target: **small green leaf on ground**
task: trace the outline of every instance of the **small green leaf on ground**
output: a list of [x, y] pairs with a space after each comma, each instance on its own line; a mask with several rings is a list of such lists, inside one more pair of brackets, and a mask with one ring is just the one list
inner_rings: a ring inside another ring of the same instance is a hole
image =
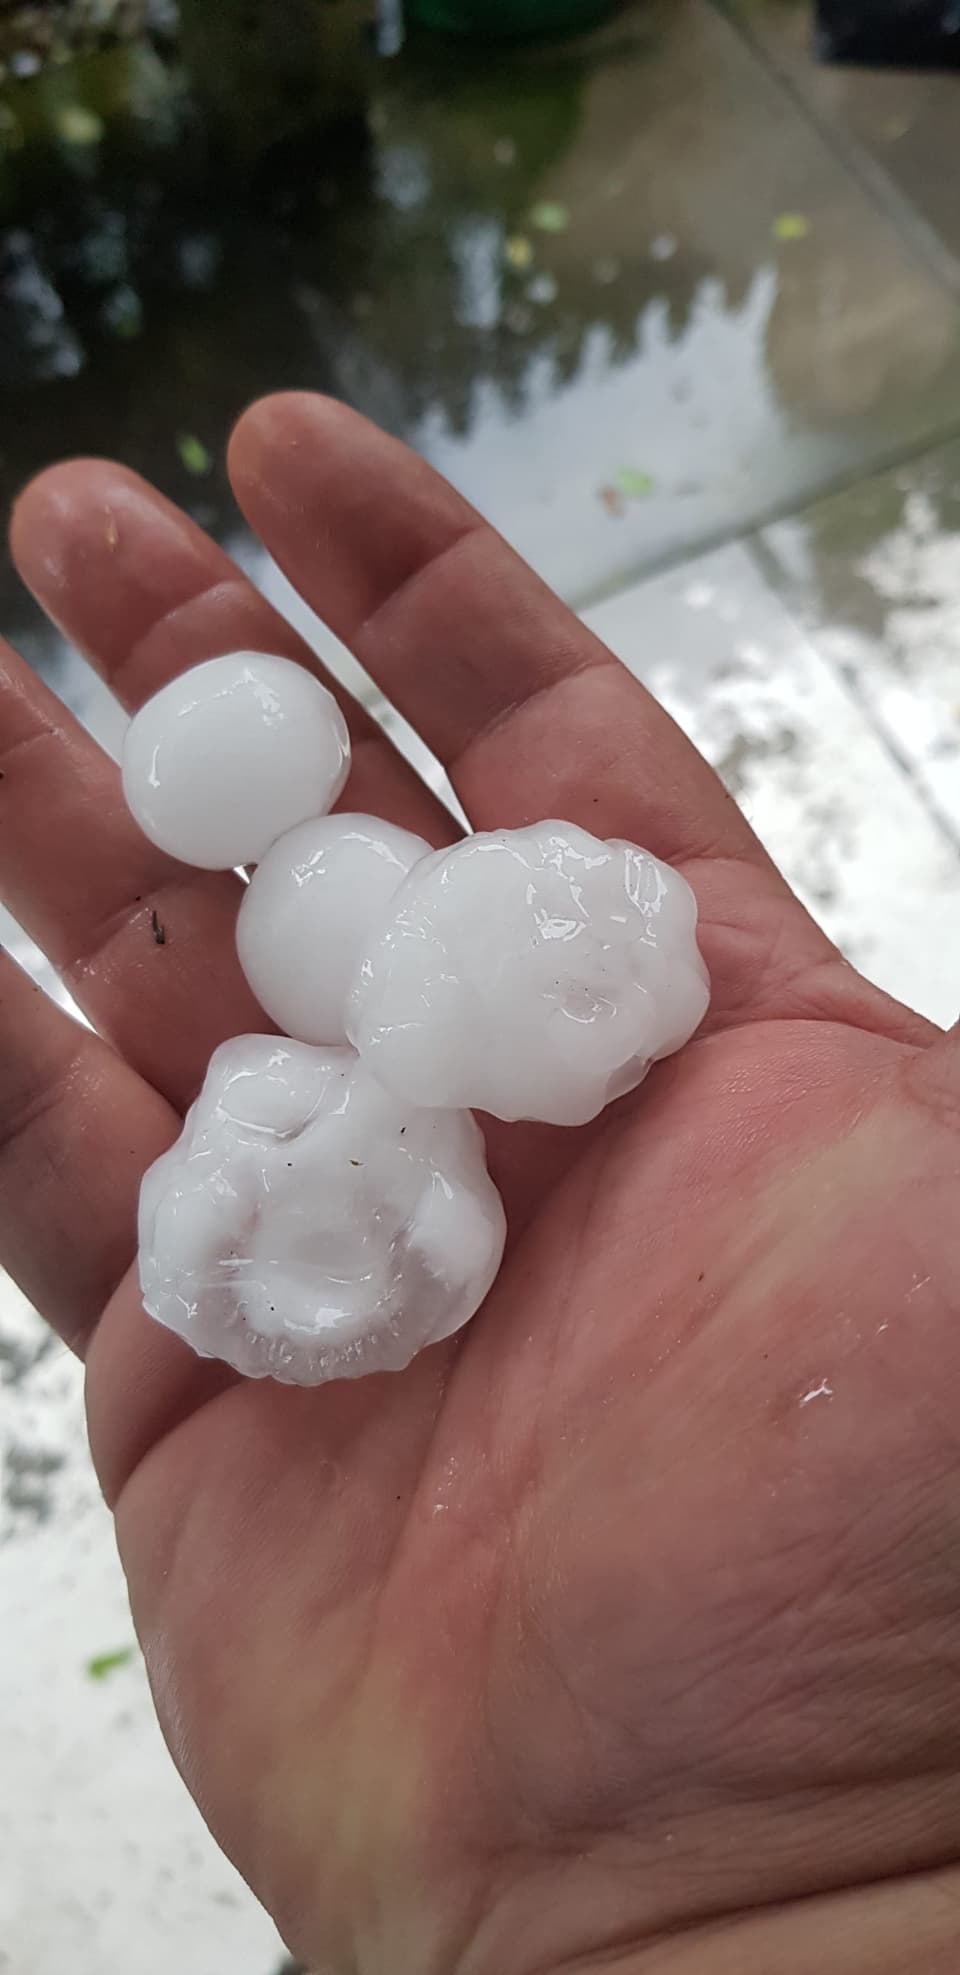
[[104, 134], [104, 123], [101, 117], [81, 104], [66, 104], [55, 114], [54, 123], [57, 134], [64, 142], [76, 146], [91, 146], [99, 143]]
[[115, 1671], [131, 1663], [135, 1656], [136, 1648], [132, 1645], [95, 1656], [86, 1663], [86, 1672], [89, 1678], [96, 1681], [102, 1681]]
[[522, 235], [514, 235], [507, 238], [504, 248], [505, 259], [510, 266], [521, 271], [529, 268], [533, 260], [533, 248], [529, 239]]
[[211, 454], [199, 438], [189, 433], [180, 433], [177, 437], [177, 449], [180, 460], [186, 471], [197, 478], [210, 473], [212, 463]]
[[530, 224], [539, 230], [548, 233], [558, 234], [564, 232], [569, 224], [569, 212], [567, 206], [557, 201], [542, 200], [534, 204], [529, 213]]
[[629, 499], [643, 499], [653, 493], [655, 484], [652, 476], [648, 473], [633, 467], [626, 466], [619, 469], [615, 477], [615, 485], [620, 494]]
[[787, 242], [806, 238], [810, 231], [810, 222], [804, 214], [796, 212], [783, 212], [773, 222], [772, 230], [775, 240]]

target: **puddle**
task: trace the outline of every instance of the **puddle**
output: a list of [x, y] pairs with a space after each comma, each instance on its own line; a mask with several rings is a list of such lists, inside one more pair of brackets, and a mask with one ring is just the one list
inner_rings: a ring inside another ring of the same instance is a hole
[[[380, 71], [367, 135], [273, 173], [247, 198], [162, 185], [156, 163], [116, 184], [79, 182], [62, 208], [7, 232], [0, 253], [0, 332], [4, 345], [0, 479], [5, 496], [57, 454], [112, 453], [143, 471], [221, 537], [237, 526], [220, 464], [225, 436], [244, 403], [270, 387], [306, 386], [337, 393], [413, 443], [453, 478], [560, 590], [579, 604], [653, 565], [760, 520], [927, 430], [960, 395], [956, 312], [730, 25], [704, 0], [642, 0], [594, 40], [492, 54], [426, 37]], [[53, 650], [8, 577], [0, 579], [2, 620], [45, 666]]]

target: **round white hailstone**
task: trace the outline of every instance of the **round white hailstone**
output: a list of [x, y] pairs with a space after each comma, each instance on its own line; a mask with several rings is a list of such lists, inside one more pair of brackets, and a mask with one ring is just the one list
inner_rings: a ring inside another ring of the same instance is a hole
[[282, 658], [241, 651], [207, 661], [176, 677], [143, 706], [130, 722], [123, 749], [122, 774], [125, 800], [146, 836], [162, 850], [188, 864], [208, 869], [227, 869], [259, 861], [273, 842], [305, 819], [327, 812], [347, 781], [350, 751], [346, 722], [332, 694], [305, 668]]
[[509, 1120], [525, 1117], [569, 1126], [587, 1123], [611, 1101], [639, 1084], [652, 1062], [679, 1049], [699, 1026], [709, 1002], [709, 981], [696, 941], [697, 901], [683, 877], [632, 843], [601, 841], [574, 825], [550, 820], [522, 829], [475, 835], [419, 864], [399, 889], [377, 936], [366, 946], [348, 1003], [347, 1032], [371, 1070], [395, 1095], [433, 1106], [473, 1107]]
[[420, 1110], [391, 1098], [348, 1049], [319, 1049], [280, 1038], [246, 1035], [215, 1051], [202, 1091], [178, 1141], [144, 1177], [140, 1205], [140, 1279], [146, 1311], [206, 1356], [224, 1360], [244, 1375], [303, 1385], [405, 1367], [419, 1350], [461, 1328], [480, 1305], [496, 1276], [506, 1235], [502, 1203], [486, 1169], [483, 1136], [469, 1112]]
[[395, 892], [413, 865], [430, 852], [430, 845], [414, 834], [369, 816], [341, 814], [304, 823], [272, 845], [245, 892], [237, 924], [237, 947], [244, 973], [261, 1006], [285, 1034], [310, 1043], [344, 1044], [346, 1000], [366, 936], [381, 922]]

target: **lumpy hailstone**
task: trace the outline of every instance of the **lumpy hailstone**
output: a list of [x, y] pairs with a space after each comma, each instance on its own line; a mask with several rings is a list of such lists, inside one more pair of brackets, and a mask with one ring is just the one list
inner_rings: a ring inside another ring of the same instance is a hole
[[276, 1038], [247, 1035], [218, 1048], [180, 1139], [145, 1175], [140, 1204], [140, 1272], [145, 1309], [204, 1355], [223, 1359], [245, 1375], [306, 1385], [405, 1366], [420, 1349], [456, 1331], [475, 1312], [497, 1274], [505, 1237], [503, 1205], [487, 1173], [482, 1135], [469, 1113], [419, 1109], [390, 1096], [347, 1049], [320, 1049]]
[[186, 863], [208, 869], [226, 869], [259, 861], [278, 838], [298, 824], [331, 808], [347, 780], [350, 749], [345, 721], [332, 694], [305, 668], [275, 656], [241, 652], [211, 659], [172, 680], [135, 715], [126, 734], [122, 766], [124, 797], [143, 831], [157, 847]]
[[256, 871], [244, 895], [237, 926], [237, 946], [243, 970], [262, 1008], [285, 1034], [312, 1044], [346, 1042], [345, 1017], [347, 995], [361, 956], [364, 938], [381, 922], [397, 888], [415, 863], [431, 852], [422, 838], [371, 816], [340, 814], [304, 823], [274, 844]]
[[630, 842], [602, 841], [567, 823], [548, 821], [522, 829], [477, 835], [418, 864], [398, 890], [377, 937], [367, 944], [350, 998], [347, 1032], [371, 1070], [399, 1098], [431, 1106], [474, 1107], [505, 1119], [534, 1118], [562, 1125], [582, 1125], [642, 1080], [652, 1062], [679, 1049], [699, 1026], [709, 1002], [709, 980], [696, 943], [696, 900], [682, 876]]

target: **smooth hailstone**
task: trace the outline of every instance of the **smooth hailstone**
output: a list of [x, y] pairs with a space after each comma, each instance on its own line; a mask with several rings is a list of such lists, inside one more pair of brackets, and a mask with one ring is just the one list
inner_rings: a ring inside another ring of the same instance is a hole
[[146, 836], [162, 850], [186, 863], [208, 869], [226, 869], [260, 861], [272, 843], [307, 818], [323, 814], [333, 806], [348, 776], [350, 750], [346, 723], [333, 695], [305, 668], [282, 658], [251, 652], [240, 652], [208, 660], [171, 680], [132, 719], [125, 738], [122, 771], [125, 799]]
[[306, 822], [280, 839], [267, 853], [246, 890], [238, 918], [237, 945], [243, 971], [262, 1008], [285, 1034], [313, 1044], [346, 1042], [345, 1015], [348, 992], [359, 963], [365, 937], [383, 920], [393, 895], [414, 864], [430, 853], [430, 846], [418, 836], [371, 816], [339, 814]]
[[600, 840], [571, 824], [548, 820], [522, 829], [475, 835], [419, 863], [397, 891], [379, 932], [366, 946], [350, 997], [346, 1030], [368, 1067], [397, 1098], [437, 1107], [475, 1107], [505, 1119], [537, 1119], [563, 1125], [586, 1124], [608, 1103], [639, 1084], [653, 1062], [679, 1049], [699, 1026], [709, 1002], [709, 981], [696, 941], [697, 902], [683, 876], [629, 842]]
[[244, 1375], [306, 1385], [405, 1366], [420, 1349], [457, 1331], [478, 1308], [496, 1276], [506, 1235], [502, 1201], [487, 1173], [482, 1132], [468, 1112], [423, 1110], [391, 1097], [348, 1049], [320, 1049], [278, 1038], [245, 1035], [218, 1048], [179, 1141], [146, 1173], [140, 1203], [140, 1275], [146, 1311], [206, 1356], [223, 1359]]

